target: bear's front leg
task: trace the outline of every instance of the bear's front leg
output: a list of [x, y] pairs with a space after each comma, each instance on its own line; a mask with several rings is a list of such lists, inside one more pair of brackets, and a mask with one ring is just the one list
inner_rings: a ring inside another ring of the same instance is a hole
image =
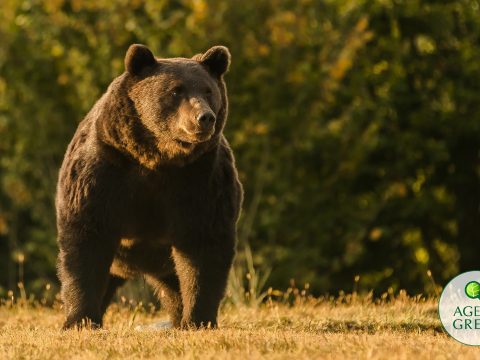
[[172, 253], [175, 264], [178, 277], [180, 281], [180, 287], [183, 305], [183, 314], [180, 327], [184, 328], [217, 327], [217, 315], [220, 302], [223, 298], [227, 282], [228, 275], [234, 256], [234, 243], [233, 239], [226, 244], [224, 242], [221, 247], [213, 245], [199, 249], [186, 246], [180, 247], [174, 247]]
[[102, 326], [103, 309], [102, 304], [107, 287], [110, 267], [113, 260], [115, 249], [115, 242], [113, 238], [101, 235], [101, 232], [93, 230], [84, 224], [78, 228], [70, 225], [67, 229], [62, 229], [59, 233], [59, 240], [60, 252], [58, 260], [58, 269], [62, 287], [62, 297], [67, 317], [62, 329], [85, 327], [97, 328]]

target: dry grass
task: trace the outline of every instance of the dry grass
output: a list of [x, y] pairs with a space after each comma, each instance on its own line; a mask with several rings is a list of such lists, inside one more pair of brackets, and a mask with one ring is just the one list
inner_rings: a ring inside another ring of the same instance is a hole
[[462, 345], [445, 335], [438, 320], [435, 300], [416, 299], [401, 296], [379, 303], [372, 302], [370, 298], [346, 297], [334, 300], [303, 299], [293, 306], [271, 303], [255, 309], [242, 307], [224, 306], [220, 317], [221, 328], [216, 330], [189, 331], [163, 330], [138, 332], [133, 329], [137, 324], [146, 324], [165, 318], [162, 312], [136, 311], [126, 306], [113, 305], [108, 311], [104, 331], [59, 331], [64, 316], [60, 309], [29, 305], [25, 306], [4, 304], [0, 307], [0, 357], [16, 359], [91, 359], [138, 358], [235, 359], [256, 359], [260, 358], [279, 359], [316, 359], [320, 358], [333, 359], [363, 358], [374, 359], [396, 358], [403, 359], [456, 359], [460, 358], [471, 359], [480, 358], [480, 349]]

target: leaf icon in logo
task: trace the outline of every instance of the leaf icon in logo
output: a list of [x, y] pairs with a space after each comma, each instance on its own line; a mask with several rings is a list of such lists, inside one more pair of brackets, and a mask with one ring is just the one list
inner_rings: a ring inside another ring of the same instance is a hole
[[467, 296], [468, 297], [472, 299], [479, 298], [480, 300], [480, 283], [476, 281], [472, 281], [468, 283], [467, 284], [465, 288], [465, 293]]

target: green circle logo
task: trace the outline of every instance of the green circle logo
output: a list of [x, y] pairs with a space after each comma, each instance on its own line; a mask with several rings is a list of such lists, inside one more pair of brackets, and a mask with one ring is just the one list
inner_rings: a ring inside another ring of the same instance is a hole
[[458, 275], [449, 282], [444, 288], [439, 300], [439, 316], [442, 324], [446, 332], [456, 340], [464, 344], [469, 345], [480, 346], [480, 271], [470, 271]]
[[476, 299], [476, 298], [480, 299], [480, 283], [476, 281], [471, 281], [469, 282], [468, 282], [465, 288], [465, 293], [468, 297], [472, 299]]

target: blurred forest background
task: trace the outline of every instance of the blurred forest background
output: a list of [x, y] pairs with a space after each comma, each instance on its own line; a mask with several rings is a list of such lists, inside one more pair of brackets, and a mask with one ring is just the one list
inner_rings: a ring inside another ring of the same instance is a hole
[[146, 43], [159, 57], [191, 56], [219, 43], [229, 47], [234, 60], [227, 78], [230, 100], [230, 114], [226, 133], [235, 152], [246, 195], [243, 214], [239, 226], [239, 265], [245, 260], [245, 249], [252, 248], [254, 266], [265, 274], [271, 269], [266, 285], [285, 290], [294, 278], [298, 284], [308, 283], [314, 293], [360, 290], [406, 289], [411, 293], [433, 293], [435, 287], [428, 270], [440, 285], [460, 271], [480, 269], [480, 2], [476, 0], [293, 0], [229, 1], [195, 0], [172, 1], [152, 0], [2, 0], [0, 6], [0, 297], [23, 281], [28, 292], [41, 293], [47, 284], [57, 287], [55, 264], [57, 256], [54, 202], [58, 168], [78, 123], [105, 90], [112, 79], [122, 73], [124, 53], [131, 43]]

